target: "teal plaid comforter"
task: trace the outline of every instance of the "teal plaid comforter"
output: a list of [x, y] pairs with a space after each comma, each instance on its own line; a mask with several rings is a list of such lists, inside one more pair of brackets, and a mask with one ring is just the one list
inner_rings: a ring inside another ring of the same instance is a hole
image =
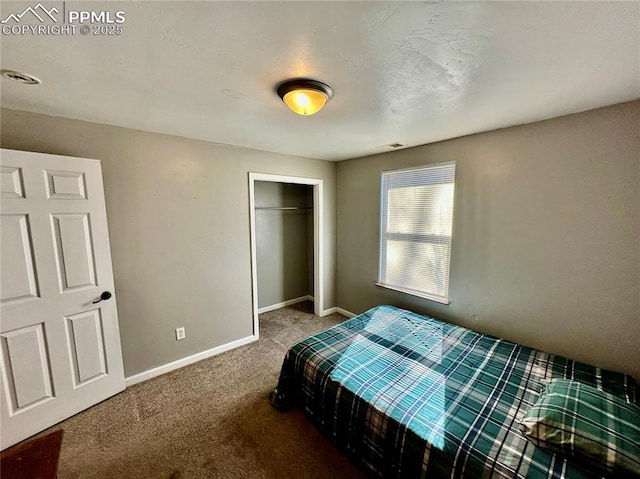
[[379, 306], [299, 343], [286, 354], [278, 384], [271, 397], [274, 406], [283, 411], [297, 404], [318, 428], [336, 445], [374, 477], [393, 478], [593, 478], [579, 466], [534, 446], [521, 435], [518, 422], [539, 396], [544, 379], [557, 378], [576, 379], [636, 403], [636, 387], [630, 376], [604, 370], [495, 338], [390, 306]]

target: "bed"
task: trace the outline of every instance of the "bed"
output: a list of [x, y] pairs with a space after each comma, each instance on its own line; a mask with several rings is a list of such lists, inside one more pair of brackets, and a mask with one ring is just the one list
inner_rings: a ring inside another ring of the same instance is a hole
[[574, 379], [620, 397], [633, 404], [637, 403], [636, 385], [630, 376], [597, 368], [559, 356], [546, 353], [391, 306], [379, 306], [292, 346], [285, 357], [276, 389], [271, 394], [272, 404], [282, 412], [297, 406], [326, 437], [372, 477], [393, 478], [564, 478], [579, 479], [605, 476], [592, 475], [580, 466], [533, 445], [520, 431], [519, 421], [540, 395], [546, 381], [553, 378]]

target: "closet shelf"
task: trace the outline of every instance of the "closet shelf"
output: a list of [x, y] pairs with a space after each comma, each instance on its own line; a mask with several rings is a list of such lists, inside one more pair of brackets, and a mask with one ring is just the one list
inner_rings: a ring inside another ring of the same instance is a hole
[[310, 210], [314, 208], [312, 207], [300, 207], [293, 206], [289, 207], [257, 207], [254, 209], [259, 210]]

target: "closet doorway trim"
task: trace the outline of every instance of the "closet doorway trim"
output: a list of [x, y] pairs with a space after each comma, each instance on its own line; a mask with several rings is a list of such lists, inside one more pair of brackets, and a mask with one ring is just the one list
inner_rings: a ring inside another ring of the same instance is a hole
[[249, 172], [249, 191], [250, 225], [251, 264], [254, 335], [259, 337], [258, 303], [257, 270], [255, 200], [255, 182], [260, 181], [308, 185], [313, 186], [314, 256], [313, 260], [314, 270], [314, 315], [323, 316], [324, 293], [322, 268], [323, 264], [323, 179], [277, 175]]

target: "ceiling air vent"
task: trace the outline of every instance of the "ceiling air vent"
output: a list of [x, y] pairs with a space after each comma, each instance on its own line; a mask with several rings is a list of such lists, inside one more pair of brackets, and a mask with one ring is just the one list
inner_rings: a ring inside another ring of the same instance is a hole
[[8, 79], [23, 83], [23, 84], [27, 84], [31, 85], [40, 84], [41, 82], [40, 80], [30, 75], [20, 72], [9, 70], [0, 70], [0, 74], [4, 77]]
[[375, 149], [384, 148], [398, 148], [403, 146], [405, 145], [395, 142], [397, 143], [387, 144], [381, 145], [374, 147]]

